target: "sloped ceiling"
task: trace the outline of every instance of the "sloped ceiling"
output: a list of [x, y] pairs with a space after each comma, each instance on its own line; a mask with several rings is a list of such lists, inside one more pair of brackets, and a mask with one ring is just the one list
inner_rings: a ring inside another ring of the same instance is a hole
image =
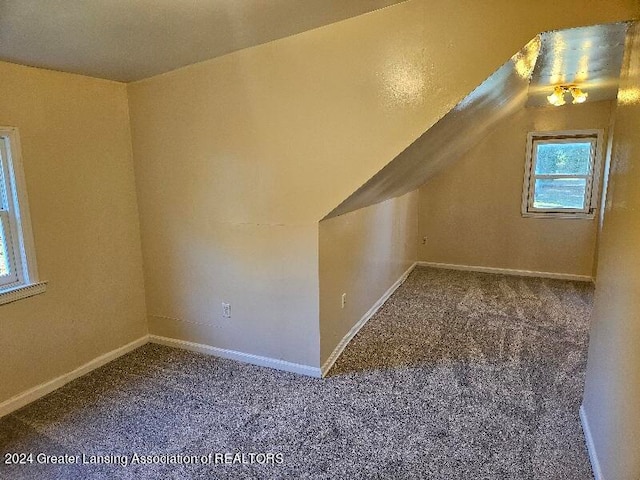
[[616, 97], [627, 23], [618, 23], [543, 33], [535, 38], [392, 161], [342, 203], [327, 215], [325, 219], [344, 214], [412, 191], [424, 184], [427, 180], [459, 158], [489, 133], [502, 120], [526, 106], [544, 106], [548, 108], [564, 108], [548, 106], [546, 96], [550, 94], [555, 84], [568, 82], [580, 84], [589, 94], [589, 101], [612, 100]]
[[226, 0], [204, 1], [182, 0], [101, 0], [80, 1], [59, 0], [0, 0], [0, 60], [126, 82], [138, 80], [238, 50], [295, 34], [405, 1], [401, 0]]
[[616, 97], [620, 72], [624, 51], [625, 38], [628, 24], [622, 23], [610, 25], [601, 25], [590, 27], [542, 33], [542, 48], [531, 79], [527, 106], [547, 106], [547, 96], [551, 93], [548, 86], [559, 84], [576, 84], [589, 94], [589, 101], [611, 100]]

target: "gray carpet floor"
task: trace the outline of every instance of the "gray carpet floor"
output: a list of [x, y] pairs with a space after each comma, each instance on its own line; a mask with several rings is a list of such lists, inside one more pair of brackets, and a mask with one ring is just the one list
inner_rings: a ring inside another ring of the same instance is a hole
[[[585, 369], [589, 319], [593, 293], [591, 284], [418, 268], [353, 340], [326, 379], [314, 379], [155, 345], [145, 346], [77, 380], [0, 421], [0, 479], [295, 479], [469, 479], [586, 480], [592, 477], [578, 415]], [[175, 462], [182, 455], [206, 455], [210, 453], [245, 453], [244, 463], [226, 463], [162, 464], [164, 456], [150, 460], [161, 463], [117, 465], [38, 465], [4, 465], [6, 451], [53, 455], [121, 456], [164, 454]], [[270, 461], [263, 456], [248, 457], [255, 453], [281, 454]]]

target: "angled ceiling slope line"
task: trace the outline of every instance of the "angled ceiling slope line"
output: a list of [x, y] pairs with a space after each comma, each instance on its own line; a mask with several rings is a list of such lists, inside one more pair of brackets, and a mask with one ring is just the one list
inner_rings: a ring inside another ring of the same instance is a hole
[[262, 0], [226, 0], [191, 2], [171, 0], [94, 0], [86, 2], [70, 2], [66, 0], [1, 0], [0, 5], [0, 60], [21, 64], [124, 82], [136, 81], [230, 53], [327, 25], [406, 1], [402, 0], [310, 0], [282, 0], [270, 2]]
[[354, 211], [412, 191], [423, 185], [433, 176], [457, 160], [489, 133], [503, 120], [526, 106], [547, 105], [546, 97], [550, 92], [550, 85], [570, 80], [585, 86], [590, 95], [589, 101], [616, 99], [624, 42], [629, 23], [616, 23], [548, 32], [538, 35], [442, 118], [361, 187], [327, 215], [326, 219]]

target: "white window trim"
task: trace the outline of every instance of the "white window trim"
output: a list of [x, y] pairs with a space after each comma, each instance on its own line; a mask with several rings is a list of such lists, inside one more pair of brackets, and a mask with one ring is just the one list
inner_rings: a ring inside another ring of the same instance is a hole
[[39, 281], [37, 265], [26, 185], [23, 168], [19, 133], [16, 127], [0, 127], [0, 141], [5, 147], [8, 141], [8, 148], [2, 149], [6, 164], [5, 181], [8, 185], [7, 198], [10, 209], [13, 214], [4, 219], [12, 233], [10, 238], [6, 239], [13, 251], [13, 255], [18, 265], [14, 266], [16, 275], [15, 281], [0, 287], [0, 305], [45, 292], [46, 282]]
[[[594, 219], [598, 204], [602, 171], [602, 150], [604, 130], [600, 129], [586, 129], [584, 130], [550, 131], [546, 132], [529, 132], [527, 136], [527, 144], [525, 170], [522, 198], [521, 211], [523, 217], [534, 218], [554, 218], [577, 219]], [[533, 181], [534, 154], [533, 150], [535, 141], [555, 140], [556, 141], [565, 139], [569, 141], [580, 137], [587, 138], [595, 138], [593, 156], [592, 173], [587, 181], [586, 198], [586, 210], [575, 210], [551, 211], [533, 208], [533, 196], [534, 190], [531, 185]]]

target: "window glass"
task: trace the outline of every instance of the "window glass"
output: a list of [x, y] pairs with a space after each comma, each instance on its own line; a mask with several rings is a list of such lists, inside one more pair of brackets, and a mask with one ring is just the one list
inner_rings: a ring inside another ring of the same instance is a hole
[[3, 152], [0, 148], [0, 210], [8, 210], [8, 204], [6, 188], [6, 184], [4, 176], [4, 172], [5, 168], [4, 161], [2, 157]]
[[535, 179], [535, 186], [534, 207], [540, 209], [577, 209], [581, 210], [585, 209], [585, 201], [587, 182], [585, 178], [558, 178], [556, 179]]
[[2, 222], [0, 222], [0, 277], [7, 276], [10, 272], [9, 268], [8, 255], [8, 250]]
[[591, 130], [543, 132], [530, 132], [527, 137], [527, 152], [522, 200], [522, 212], [524, 216], [579, 218], [593, 218], [594, 214], [595, 199], [599, 191], [599, 179], [601, 168], [601, 156], [597, 154], [602, 142], [602, 130]]
[[31, 231], [27, 197], [19, 145], [19, 137], [17, 129], [13, 127], [0, 127], [0, 305], [18, 300], [42, 293], [46, 290], [46, 282], [38, 282], [36, 262]]
[[5, 230], [9, 218], [7, 197], [4, 171], [6, 167], [3, 157], [3, 149], [0, 148], [0, 278], [8, 276], [10, 272], [9, 255], [8, 236]]
[[564, 174], [575, 175], [588, 175], [590, 172], [592, 142], [578, 142], [546, 143], [536, 142], [536, 164], [535, 175], [560, 175]]

